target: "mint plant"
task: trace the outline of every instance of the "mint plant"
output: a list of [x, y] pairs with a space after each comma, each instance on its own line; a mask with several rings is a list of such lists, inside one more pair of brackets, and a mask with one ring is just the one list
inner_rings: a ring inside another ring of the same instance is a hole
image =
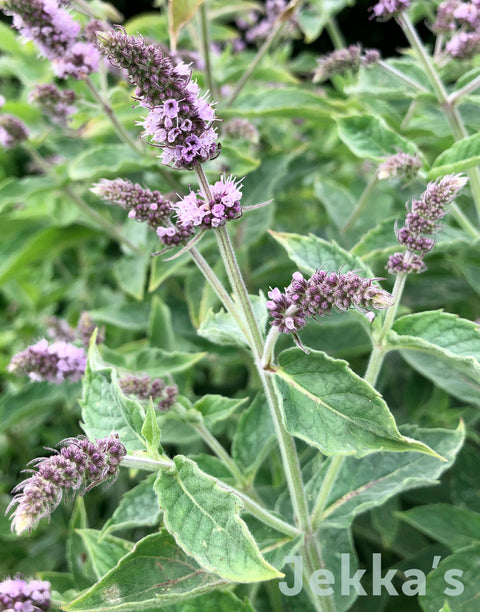
[[[0, 112], [1, 170], [0, 203], [7, 243], [0, 281], [5, 308], [0, 336], [6, 376], [0, 411], [3, 521], [0, 526], [3, 554], [0, 605], [1, 610], [208, 610], [315, 610], [323, 612], [369, 609], [474, 610], [479, 591], [471, 569], [480, 563], [477, 431], [480, 378], [478, 251], [480, 204], [478, 113], [479, 2], [381, 0], [364, 15], [371, 32], [395, 22], [410, 45], [388, 60], [366, 40], [346, 41], [338, 24], [354, 2], [226, 3], [221, 0], [157, 2], [150, 13], [125, 21], [111, 4], [91, 0], [0, 1], [0, 8], [11, 21], [0, 25], [1, 68], [5, 83]], [[308, 45], [323, 36], [334, 49], [320, 58]], [[418, 34], [418, 25], [427, 26], [427, 43]]]

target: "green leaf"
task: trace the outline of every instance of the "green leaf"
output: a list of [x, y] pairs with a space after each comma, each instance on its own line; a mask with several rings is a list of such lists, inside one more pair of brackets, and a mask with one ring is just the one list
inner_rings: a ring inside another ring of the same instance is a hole
[[89, 352], [89, 356], [86, 370], [83, 380], [83, 395], [80, 404], [82, 408], [83, 429], [88, 437], [93, 439], [106, 437], [114, 431], [119, 435], [122, 442], [128, 450], [143, 449], [144, 445], [143, 440], [140, 434], [145, 418], [144, 410], [140, 403], [124, 395], [119, 387], [114, 369], [109, 367], [102, 367], [99, 363], [98, 348], [92, 343]]
[[270, 413], [266, 399], [263, 394], [258, 394], [251, 404], [240, 416], [236, 430], [233, 438], [232, 447], [232, 455], [236, 463], [246, 472], [254, 472], [257, 467], [261, 464], [270, 451], [271, 447], [271, 442], [276, 438]]
[[215, 479], [200, 471], [194, 462], [180, 455], [174, 458], [176, 470], [159, 472], [155, 487], [164, 516], [165, 525], [185, 552], [193, 557], [204, 568], [219, 575], [227, 580], [247, 583], [273, 579], [283, 576], [263, 559], [256, 544], [239, 514], [242, 504], [241, 500], [232, 493], [220, 488]]
[[160, 42], [164, 42], [168, 41], [168, 26], [166, 16], [165, 14], [161, 14], [151, 11], [153, 12], [144, 12], [128, 20], [124, 25], [126, 30], [129, 35], [134, 36], [140, 35], [145, 38], [149, 38]]
[[160, 445], [161, 431], [157, 419], [157, 413], [151, 400], [147, 409], [144, 423], [141, 430], [141, 433], [146, 443], [147, 451], [150, 457], [157, 459], [162, 450]]
[[158, 524], [161, 514], [156, 494], [153, 488], [156, 474], [151, 474], [134, 488], [125, 493], [110, 519], [104, 524], [101, 534], [106, 535], [124, 529], [145, 526], [153, 526]]
[[63, 609], [79, 612], [98, 612], [142, 610], [159, 610], [161, 606], [174, 604], [210, 591], [224, 584], [223, 580], [199, 567], [195, 561], [184, 554], [177, 546], [169, 534], [164, 532], [150, 535], [139, 541], [132, 552], [127, 555], [101, 580]]
[[70, 161], [68, 165], [68, 175], [72, 181], [79, 181], [86, 180], [91, 181], [98, 178], [113, 178], [143, 169], [148, 166], [157, 164], [157, 160], [150, 156], [142, 158], [138, 154], [134, 154], [129, 146], [121, 144], [106, 144], [85, 150], [76, 158]]
[[205, 423], [208, 427], [212, 427], [216, 423], [226, 419], [240, 406], [246, 402], [248, 398], [235, 399], [212, 394], [205, 395], [199, 400], [195, 402], [194, 407], [197, 410], [203, 415]]
[[92, 318], [98, 323], [104, 323], [112, 325], [122, 329], [134, 331], [144, 331], [147, 327], [149, 311], [149, 304], [141, 303], [130, 303], [117, 305], [114, 304], [90, 311]]
[[361, 259], [351, 254], [343, 249], [334, 241], [327, 241], [312, 234], [306, 236], [290, 233], [269, 231], [273, 238], [286, 250], [287, 254], [292, 261], [297, 264], [298, 268], [303, 272], [310, 275], [321, 267], [328, 271], [337, 271], [341, 269], [345, 272], [352, 270], [361, 270], [368, 276], [372, 277], [374, 276], [370, 269], [363, 263]]
[[477, 324], [452, 314], [438, 310], [419, 313], [399, 318], [393, 326], [393, 330], [388, 337], [389, 346], [400, 351], [403, 358], [420, 373], [434, 382], [447, 392], [467, 402], [480, 403], [480, 332]]
[[405, 153], [414, 154], [417, 152], [417, 148], [412, 142], [408, 141], [389, 128], [385, 121], [381, 117], [370, 115], [356, 115], [347, 117], [341, 117], [337, 119], [338, 134], [343, 143], [348, 147], [353, 154], [362, 159], [371, 159], [377, 161], [381, 161], [386, 157], [395, 154], [398, 149]]
[[291, 87], [286, 87], [253, 92], [241, 95], [230, 109], [222, 109], [221, 115], [227, 117], [233, 116], [250, 117], [269, 117], [296, 118], [300, 116], [305, 119], [323, 119], [330, 122], [333, 115], [339, 110], [340, 106], [326, 98], [310, 92]]
[[148, 289], [149, 292], [153, 292], [166, 280], [171, 276], [175, 275], [180, 269], [190, 262], [190, 254], [185, 253], [173, 261], [165, 261], [159, 256], [152, 257], [152, 262], [150, 270], [150, 275]]
[[130, 552], [131, 552], [134, 546], [131, 542], [110, 535], [104, 536], [101, 532], [91, 529], [78, 529], [76, 530], [82, 539], [89, 556], [94, 571], [97, 579], [102, 577], [117, 564], [120, 559]]
[[226, 591], [216, 591], [188, 601], [179, 608], [178, 612], [256, 612], [246, 597], [242, 600], [238, 599], [232, 592]]
[[[324, 510], [319, 518], [322, 524], [330, 525], [340, 528], [349, 526], [357, 515], [379, 506], [399, 493], [410, 489], [438, 484], [440, 475], [452, 466], [464, 440], [465, 430], [461, 424], [456, 431], [441, 429], [424, 429], [411, 426], [402, 427], [401, 431], [422, 441], [447, 460], [444, 462], [425, 454], [410, 452], [398, 454], [386, 453], [371, 454], [360, 461], [352, 457], [345, 457], [326, 501]], [[335, 458], [328, 458], [323, 464], [307, 487], [309, 498], [315, 501], [326, 473]]]
[[280, 366], [275, 372], [277, 376], [284, 407], [285, 423], [288, 432], [320, 450], [325, 455], [341, 454], [361, 457], [376, 451], [416, 451], [438, 456], [435, 452], [422, 443], [402, 436], [398, 430], [393, 417], [379, 393], [363, 379], [349, 369], [347, 362], [334, 359], [322, 352], [312, 351], [308, 354], [297, 348], [283, 351], [278, 358]]
[[170, 310], [166, 304], [155, 294], [151, 301], [151, 306], [148, 324], [147, 335], [151, 345], [171, 352], [175, 344], [171, 314]]
[[[133, 351], [123, 353], [119, 351], [111, 350], [104, 346], [102, 349], [102, 354], [106, 361], [118, 368], [126, 370], [135, 373], [142, 373], [154, 378], [158, 377], [162, 378], [174, 373], [183, 371], [192, 367], [205, 356], [205, 353], [185, 353], [177, 351], [171, 352], [156, 348], [141, 348], [135, 347]], [[94, 321], [99, 321], [96, 317]]]
[[[244, 334], [230, 313], [226, 312], [222, 309], [215, 313], [213, 309], [209, 309], [204, 320], [201, 323], [197, 331], [199, 335], [216, 344], [227, 346], [231, 345], [248, 347], [249, 343]], [[254, 312], [255, 318], [262, 332], [265, 328], [268, 317], [268, 312], [266, 306], [266, 299], [262, 292], [258, 297], [254, 295], [250, 296]]]
[[355, 206], [355, 201], [351, 193], [344, 187], [340, 184], [328, 179], [321, 179], [317, 178], [313, 185], [315, 195], [323, 204], [330, 218], [338, 229], [343, 228], [347, 219], [348, 219]]
[[431, 538], [440, 542], [452, 550], [455, 551], [480, 540], [480, 514], [467, 509], [445, 504], [430, 504], [413, 508], [405, 512], [397, 513], [398, 517]]
[[480, 164], [480, 134], [476, 134], [454, 143], [450, 148], [440, 154], [433, 163], [428, 174], [428, 178], [432, 179], [452, 173], [463, 172], [470, 168]]
[[130, 295], [139, 301], [143, 299], [148, 269], [151, 259], [149, 254], [139, 254], [141, 255], [125, 256], [117, 260], [113, 264], [113, 273], [120, 287], [126, 294]]
[[37, 260], [54, 259], [64, 250], [72, 248], [83, 242], [88, 238], [92, 237], [92, 231], [87, 228], [76, 226], [63, 228], [51, 227], [40, 231], [18, 245], [14, 251], [9, 252], [7, 257], [4, 256], [0, 270], [0, 285], [9, 280], [26, 267]]
[[426, 584], [426, 596], [419, 596], [418, 600], [424, 612], [436, 612], [447, 605], [454, 612], [478, 612], [478, 577], [480, 573], [480, 544], [477, 543], [449, 556], [441, 562], [437, 568], [428, 574]]
[[168, 0], [169, 28], [176, 38], [181, 28], [192, 19], [204, 0]]

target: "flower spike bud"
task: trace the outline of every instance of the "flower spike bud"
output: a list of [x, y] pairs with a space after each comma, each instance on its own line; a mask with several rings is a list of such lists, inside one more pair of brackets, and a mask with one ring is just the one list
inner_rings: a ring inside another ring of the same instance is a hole
[[29, 135], [26, 127], [20, 119], [12, 115], [6, 114], [2, 114], [0, 117], [0, 145], [7, 149], [14, 148], [26, 140], [27, 140]]
[[384, 21], [388, 20], [409, 8], [410, 4], [410, 0], [381, 0], [376, 4], [369, 9], [372, 11], [372, 18], [376, 18], [377, 20]]

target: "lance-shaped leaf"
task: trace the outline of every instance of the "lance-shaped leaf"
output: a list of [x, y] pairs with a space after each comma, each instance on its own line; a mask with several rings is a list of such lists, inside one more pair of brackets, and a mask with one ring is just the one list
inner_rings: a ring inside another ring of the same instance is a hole
[[443, 544], [454, 551], [469, 545], [474, 541], [480, 542], [480, 514], [468, 509], [445, 504], [430, 504], [419, 506], [405, 512], [398, 512], [397, 516], [420, 531]]
[[414, 155], [417, 151], [415, 144], [405, 139], [389, 128], [385, 121], [381, 117], [370, 115], [356, 115], [347, 117], [341, 117], [337, 119], [338, 134], [343, 143], [347, 146], [354, 155], [363, 159], [367, 158], [378, 161], [383, 160], [384, 157], [395, 154], [399, 150]]
[[203, 567], [230, 581], [246, 583], [269, 580], [283, 575], [264, 560], [244, 521], [238, 516], [243, 504], [239, 498], [219, 486], [216, 480], [202, 472], [194, 462], [182, 456], [176, 456], [174, 460], [176, 469], [160, 472], [155, 483], [155, 487], [164, 516], [165, 526], [174, 536], [180, 547]]
[[91, 343], [86, 371], [83, 380], [83, 396], [80, 402], [82, 409], [83, 428], [87, 436], [92, 439], [98, 439], [111, 435], [112, 431], [118, 433], [122, 442], [128, 450], [144, 448], [141, 431], [145, 416], [143, 408], [139, 402], [125, 396], [118, 385], [116, 373], [113, 368], [102, 367], [95, 341], [93, 336]]
[[421, 374], [435, 382], [438, 386], [454, 396], [467, 402], [480, 403], [480, 332], [477, 324], [452, 314], [438, 310], [419, 313], [402, 317], [396, 321], [388, 337], [389, 347], [398, 349], [403, 358]]
[[129, 541], [112, 536], [102, 537], [102, 532], [92, 529], [78, 529], [77, 532], [82, 539], [97, 579], [101, 578], [110, 570], [127, 554], [132, 551], [134, 545]]
[[339, 454], [363, 456], [376, 451], [417, 451], [439, 456], [426, 445], [401, 435], [397, 428], [394, 418], [380, 394], [369, 384], [349, 369], [347, 362], [334, 359], [322, 352], [312, 350], [308, 355], [299, 349], [289, 349], [280, 354], [279, 359], [280, 368], [275, 372], [279, 378], [279, 389], [283, 399], [285, 422], [288, 432], [320, 450], [325, 455]]
[[428, 174], [428, 178], [431, 179], [446, 175], [451, 173], [462, 172], [480, 163], [480, 133], [467, 137], [455, 143], [448, 149], [442, 152], [435, 160]]
[[[348, 527], [357, 515], [378, 506], [399, 493], [414, 488], [438, 484], [439, 476], [452, 465], [463, 443], [465, 431], [461, 423], [457, 430], [452, 431], [443, 429], [423, 429], [412, 426], [402, 427], [402, 431], [410, 436], [414, 436], [426, 443], [447, 461], [441, 461], [424, 453], [410, 452], [397, 454], [389, 453], [373, 454], [358, 460], [352, 457], [345, 457], [325, 503], [323, 512], [318, 516], [320, 524], [338, 527]], [[333, 458], [328, 458], [306, 486], [309, 499], [315, 500]]]
[[168, 0], [169, 32], [172, 40], [175, 44], [182, 27], [191, 20], [204, 0]]
[[204, 570], [192, 559], [186, 556], [168, 533], [164, 532], [147, 536], [137, 543], [133, 551], [122, 558], [117, 565], [92, 587], [64, 608], [77, 612], [98, 612], [142, 610], [160, 610], [163, 605], [170, 605], [209, 592], [225, 583], [222, 579]]
[[123, 529], [142, 526], [152, 526], [158, 523], [161, 513], [153, 486], [156, 475], [152, 474], [124, 495], [111, 517], [105, 524], [102, 530], [102, 534], [105, 535]]
[[435, 612], [439, 610], [455, 612], [478, 612], [479, 606], [479, 600], [478, 577], [480, 573], [480, 544], [476, 543], [447, 557], [439, 564], [437, 568], [428, 574], [425, 588], [426, 594], [418, 599], [423, 612]]
[[290, 233], [269, 231], [271, 235], [286, 251], [288, 256], [298, 267], [303, 272], [310, 275], [321, 267], [328, 271], [339, 271], [346, 272], [352, 270], [361, 271], [366, 276], [374, 277], [371, 270], [364, 264], [360, 258], [346, 251], [333, 241], [327, 241], [312, 234], [306, 236]]

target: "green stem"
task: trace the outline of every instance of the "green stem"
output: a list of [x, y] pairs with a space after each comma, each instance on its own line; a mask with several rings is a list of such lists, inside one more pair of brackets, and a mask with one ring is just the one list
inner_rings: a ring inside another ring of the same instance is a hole
[[[62, 187], [58, 187], [59, 190], [70, 198], [82, 212], [103, 229], [111, 238], [127, 247], [134, 252], [141, 255], [144, 252], [126, 238], [106, 219], [99, 213], [88, 205], [69, 185]], [[52, 166], [35, 150], [23, 147], [46, 175], [51, 174]]]
[[198, 250], [194, 247], [189, 250], [189, 253], [197, 266], [213, 289], [220, 301], [235, 320], [237, 324], [244, 334], [247, 339], [249, 332], [243, 319], [240, 312], [221, 282], [207, 262]]
[[84, 81], [95, 99], [102, 108], [108, 118], [116, 130], [119, 137], [122, 140], [138, 153], [143, 155], [143, 148], [132, 138], [128, 132], [120, 122], [116, 116], [111, 106], [100, 94], [91, 79], [88, 76]]
[[417, 100], [413, 100], [410, 104], [408, 109], [404, 117], [400, 126], [400, 130], [402, 131], [406, 129], [407, 129], [408, 125], [414, 114], [418, 103]]
[[383, 60], [379, 60], [377, 63], [384, 71], [389, 73], [401, 80], [413, 88], [423, 93], [428, 93], [428, 89], [427, 89], [422, 85], [418, 83], [405, 74], [399, 70], [388, 64]]
[[451, 203], [449, 206], [452, 215], [455, 219], [460, 227], [466, 231], [471, 237], [477, 240], [480, 239], [480, 231], [472, 224], [468, 218], [458, 206], [456, 203]]
[[203, 2], [200, 8], [201, 42], [202, 40], [202, 52], [205, 65], [205, 74], [207, 86], [214, 98], [216, 97], [216, 90], [213, 79], [211, 63], [209, 29], [208, 18], [206, 6], [207, 2]]
[[343, 463], [343, 455], [335, 455], [331, 460], [324, 478], [321, 485], [311, 516], [312, 523], [314, 527], [318, 527], [322, 519], [322, 513], [326, 505], [332, 488]]
[[353, 226], [368, 204], [369, 203], [369, 199], [378, 182], [378, 177], [376, 171], [371, 177], [368, 182], [357, 203], [354, 209], [348, 218], [341, 232], [343, 235], [347, 232], [349, 228]]
[[[226, 492], [231, 493], [237, 496], [243, 501], [245, 510], [265, 524], [291, 537], [295, 537], [301, 534], [299, 530], [273, 515], [264, 508], [240, 491], [215, 478], [219, 487]], [[132, 468], [155, 472], [165, 469], [170, 469], [175, 468], [175, 462], [165, 457], [155, 460], [145, 456], [133, 455], [128, 455], [123, 458], [121, 463], [122, 467]]]
[[[238, 305], [242, 311], [245, 322], [249, 330], [248, 338], [253, 355], [255, 364], [267, 399], [279, 447], [288, 488], [298, 529], [305, 534], [305, 540], [309, 545], [304, 547], [306, 565], [304, 570], [309, 576], [317, 569], [323, 567], [323, 561], [312, 528], [299, 460], [293, 438], [288, 434], [283, 423], [283, 415], [280, 401], [272, 374], [264, 370], [262, 366], [262, 357], [264, 353], [264, 346], [261, 331], [255, 318], [253, 309], [233, 248], [226, 226], [220, 226], [215, 231], [220, 252], [232, 288]], [[311, 592], [312, 602], [318, 612], [334, 612], [334, 605], [331, 598], [322, 598]], [[196, 171], [203, 194], [207, 202], [212, 200], [209, 185], [202, 166], [197, 166]]]
[[187, 424], [193, 428], [219, 459], [221, 459], [234, 478], [242, 488], [249, 484], [247, 480], [241, 472], [237, 465], [229, 454], [219, 442], [205, 426], [203, 423], [199, 422], [189, 421], [188, 418], [187, 411], [182, 405], [177, 403], [174, 409], [184, 420]]
[[[449, 124], [449, 126], [456, 142], [469, 136], [457, 108], [450, 102], [448, 94], [436, 70], [432, 60], [426, 51], [421, 41], [415, 28], [405, 12], [396, 18], [411, 46], [416, 52], [422, 64]], [[480, 221], [480, 171], [478, 167], [467, 170], [470, 186], [478, 217]]]
[[325, 26], [329, 36], [336, 50], [345, 48], [346, 44], [342, 34], [334, 17], [328, 20]]
[[[396, 276], [395, 284], [392, 292], [393, 304], [387, 311], [383, 323], [382, 328], [378, 336], [375, 340], [373, 348], [364, 378], [368, 382], [373, 386], [376, 384], [380, 370], [382, 366], [385, 355], [388, 349], [385, 344], [385, 338], [391, 329], [400, 303], [408, 274], [406, 273], [401, 273]], [[411, 260], [411, 254], [407, 253], [405, 257], [405, 263], [408, 264]]]
[[461, 99], [463, 97], [471, 93], [480, 87], [480, 75], [479, 75], [460, 89], [450, 94], [448, 98], [448, 103], [452, 106], [458, 103]]

